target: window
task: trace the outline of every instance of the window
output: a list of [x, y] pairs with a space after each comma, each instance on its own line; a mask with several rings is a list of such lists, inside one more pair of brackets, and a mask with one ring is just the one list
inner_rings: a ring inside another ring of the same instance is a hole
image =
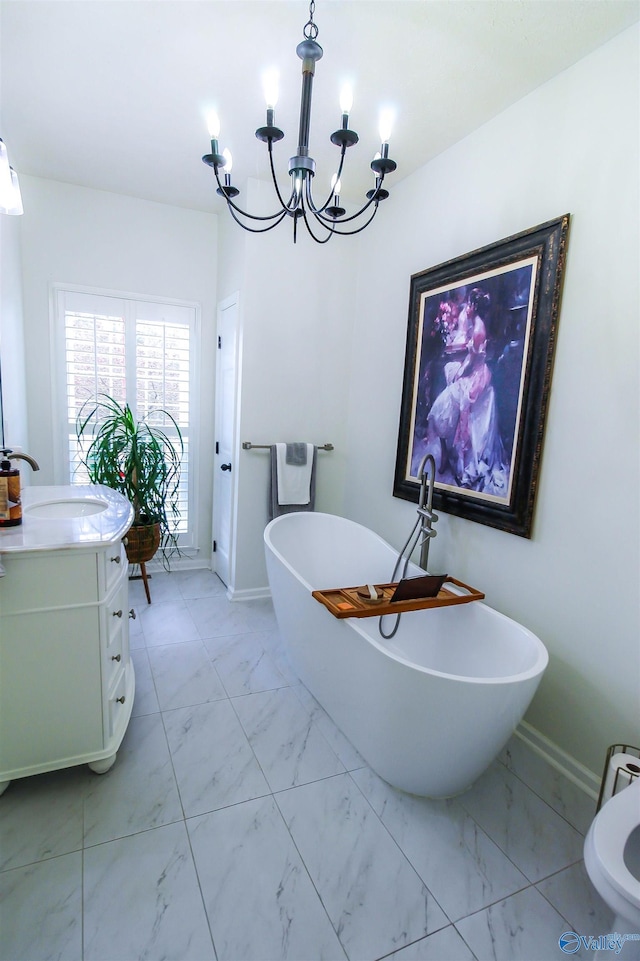
[[169, 419], [150, 413], [159, 408], [168, 411], [179, 426], [184, 446], [179, 496], [180, 518], [178, 530], [180, 547], [188, 547], [194, 544], [194, 507], [192, 439], [194, 435], [194, 361], [196, 354], [196, 307], [188, 305], [171, 304], [57, 288], [58, 347], [63, 378], [61, 417], [64, 421], [64, 450], [61, 454], [64, 482], [87, 483], [87, 476], [80, 463], [76, 433], [76, 418], [85, 400], [107, 393], [121, 404], [128, 403], [135, 417], [151, 415], [150, 420], [172, 434], [177, 432]]

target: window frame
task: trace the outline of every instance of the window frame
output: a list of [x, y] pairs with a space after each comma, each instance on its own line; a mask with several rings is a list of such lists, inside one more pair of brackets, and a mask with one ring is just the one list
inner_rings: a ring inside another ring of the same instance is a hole
[[[79, 309], [69, 304], [74, 295], [79, 295], [87, 301], [82, 310], [92, 309], [96, 314], [107, 313], [105, 300], [114, 301], [114, 312], [125, 317], [125, 343], [135, 335], [135, 308], [138, 304], [167, 309], [185, 309], [192, 312], [189, 322], [189, 404], [188, 497], [189, 524], [187, 533], [179, 535], [179, 547], [189, 551], [196, 550], [198, 545], [199, 487], [200, 385], [201, 328], [201, 306], [196, 302], [144, 294], [55, 282], [50, 285], [50, 341], [51, 345], [53, 432], [54, 450], [54, 479], [56, 484], [66, 485], [71, 483], [68, 436], [68, 396], [67, 392], [65, 316], [68, 309]], [[125, 364], [127, 386], [131, 387], [131, 376], [136, 383], [135, 350], [126, 347]], [[89, 306], [91, 296], [96, 298], [95, 305]]]

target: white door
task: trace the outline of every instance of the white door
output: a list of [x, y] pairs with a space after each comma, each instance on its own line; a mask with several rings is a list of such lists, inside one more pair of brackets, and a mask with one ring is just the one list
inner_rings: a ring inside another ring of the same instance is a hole
[[234, 461], [237, 382], [237, 340], [238, 296], [234, 295], [219, 305], [217, 313], [217, 335], [215, 442], [213, 491], [213, 536], [214, 542], [213, 569], [227, 587], [233, 587], [234, 561], [234, 493], [237, 488]]

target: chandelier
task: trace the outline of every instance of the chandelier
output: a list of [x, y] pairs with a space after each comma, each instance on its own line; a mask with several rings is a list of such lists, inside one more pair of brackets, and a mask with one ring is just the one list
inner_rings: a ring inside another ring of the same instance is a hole
[[357, 212], [347, 216], [347, 210], [340, 205], [341, 180], [346, 150], [358, 142], [358, 134], [349, 128], [349, 114], [352, 104], [351, 88], [343, 88], [340, 100], [342, 115], [341, 127], [330, 135], [331, 142], [341, 150], [336, 173], [332, 176], [330, 191], [325, 203], [318, 207], [313, 198], [312, 183], [316, 170], [315, 161], [309, 154], [310, 121], [315, 64], [323, 55], [322, 47], [316, 42], [318, 28], [313, 19], [315, 1], [311, 0], [308, 20], [303, 29], [304, 40], [297, 45], [296, 52], [302, 63], [302, 82], [298, 144], [297, 153], [289, 159], [290, 193], [283, 195], [278, 184], [273, 159], [273, 144], [284, 138], [284, 132], [274, 125], [277, 96], [277, 78], [271, 73], [265, 80], [265, 94], [267, 102], [266, 124], [255, 131], [257, 139], [267, 144], [272, 180], [279, 207], [274, 214], [258, 216], [245, 211], [235, 201], [240, 192], [231, 182], [232, 158], [228, 149], [219, 152], [220, 123], [217, 114], [210, 114], [208, 121], [212, 152], [202, 157], [203, 162], [213, 168], [217, 184], [216, 193], [225, 199], [231, 216], [243, 228], [256, 234], [271, 230], [289, 216], [293, 221], [293, 238], [296, 243], [298, 223], [301, 219], [315, 242], [326, 243], [334, 234], [351, 235], [364, 230], [374, 218], [380, 202], [390, 195], [383, 185], [385, 176], [395, 170], [397, 165], [389, 156], [389, 140], [392, 117], [390, 110], [383, 111], [380, 122], [381, 149], [370, 163], [375, 179], [374, 187], [366, 192], [366, 201]]

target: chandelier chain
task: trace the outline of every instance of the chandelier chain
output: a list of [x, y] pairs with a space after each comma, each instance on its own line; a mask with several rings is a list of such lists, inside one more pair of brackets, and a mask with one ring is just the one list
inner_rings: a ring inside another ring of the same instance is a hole
[[318, 33], [318, 28], [313, 20], [313, 16], [315, 9], [315, 0], [310, 0], [309, 11], [309, 19], [303, 29], [303, 35], [308, 40], [316, 40]]

